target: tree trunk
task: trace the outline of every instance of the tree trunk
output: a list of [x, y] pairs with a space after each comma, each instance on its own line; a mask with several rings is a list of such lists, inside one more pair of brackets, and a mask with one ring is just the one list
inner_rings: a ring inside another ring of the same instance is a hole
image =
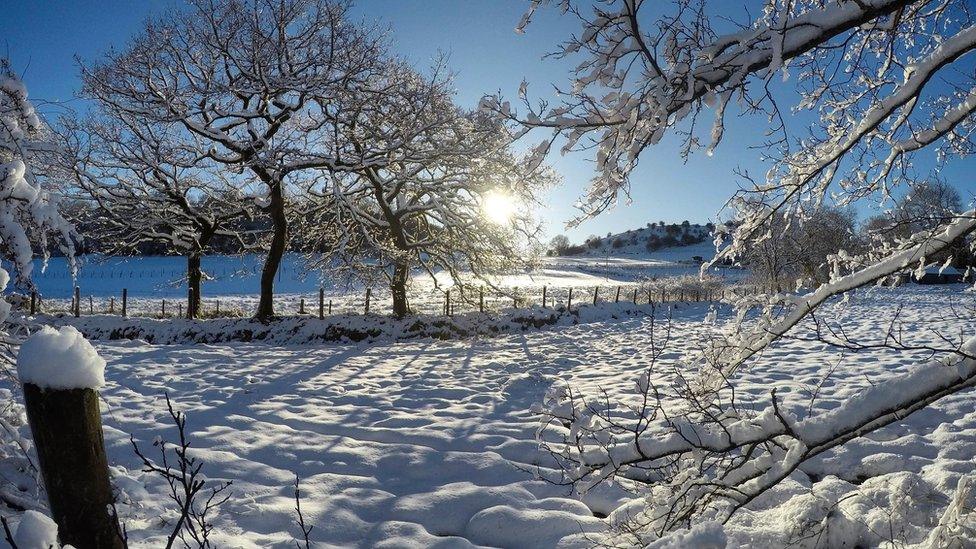
[[201, 285], [202, 273], [201, 264], [202, 258], [200, 253], [190, 253], [187, 257], [188, 300], [187, 308], [188, 318], [192, 319], [198, 316], [200, 311], [201, 297]]
[[255, 317], [263, 321], [274, 317], [273, 301], [274, 293], [274, 283], [287, 243], [287, 220], [285, 210], [284, 195], [281, 181], [274, 181], [270, 186], [270, 197], [269, 212], [272, 220], [273, 232], [272, 240], [262, 272], [260, 287], [260, 298], [258, 308]]
[[407, 263], [398, 261], [394, 267], [394, 272], [391, 281], [391, 289], [393, 297], [393, 313], [396, 318], [402, 318], [409, 313], [407, 301], [406, 288], [409, 275], [409, 268]]

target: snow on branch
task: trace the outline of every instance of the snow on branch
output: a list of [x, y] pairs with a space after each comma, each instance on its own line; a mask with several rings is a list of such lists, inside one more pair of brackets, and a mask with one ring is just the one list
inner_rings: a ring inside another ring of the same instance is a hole
[[[547, 408], [538, 437], [561, 466], [562, 481], [582, 491], [615, 478], [627, 484], [647, 485], [653, 489], [647, 505], [632, 518], [638, 532], [653, 532], [655, 536], [708, 519], [727, 520], [738, 510], [795, 471], [805, 460], [894, 422], [946, 396], [976, 386], [976, 337], [971, 337], [951, 350], [952, 356], [920, 364], [906, 374], [886, 379], [856, 394], [836, 409], [800, 420], [784, 408], [773, 389], [768, 407], [755, 415], [743, 415], [733, 404], [723, 405], [668, 393], [644, 375], [638, 381], [637, 405], [631, 408], [632, 417], [613, 411], [602, 398], [590, 399], [564, 385], [553, 386], [546, 398]], [[676, 396], [691, 409], [678, 413], [667, 400]]]
[[[768, 313], [759, 319], [755, 328], [749, 328], [740, 322], [735, 323], [727, 331], [721, 345], [723, 357], [720, 375], [724, 378], [735, 373], [739, 366], [790, 330], [829, 299], [925, 263], [927, 259], [946, 249], [959, 239], [976, 231], [976, 209], [956, 215], [941, 231], [935, 231], [931, 234], [917, 234], [914, 239], [889, 255], [849, 274], [837, 277], [806, 294], [778, 296], [777, 304], [789, 307], [786, 313], [777, 318]], [[765, 303], [766, 310], [773, 310], [769, 303]]]
[[[546, 101], [534, 107], [523, 97], [525, 113], [520, 115], [500, 96], [486, 96], [481, 105], [528, 131], [534, 128], [548, 128], [568, 139], [562, 151], [594, 149], [597, 173], [580, 207], [588, 217], [614, 204], [619, 192], [627, 192], [630, 174], [636, 167], [642, 153], [690, 118], [692, 128], [703, 107], [718, 107], [710, 149], [721, 139], [725, 106], [734, 93], [740, 95], [747, 111], [760, 101], [748, 100], [748, 79], [767, 76], [792, 62], [853, 34], [869, 36], [888, 31], [893, 24], [914, 20], [908, 8], [925, 2], [906, 0], [848, 0], [828, 3], [810, 2], [785, 3], [789, 9], [766, 2], [767, 15], [731, 34], [716, 36], [702, 4], [685, 0], [676, 3], [675, 15], [662, 16], [654, 25], [642, 26], [640, 12], [643, 2], [621, 1], [602, 4], [590, 13], [568, 1], [559, 2], [564, 10], [572, 11], [582, 22], [582, 33], [567, 41], [553, 54], [557, 57], [582, 57], [570, 90], [559, 90], [561, 105], [550, 109]], [[688, 131], [683, 155], [697, 147], [698, 139]], [[523, 29], [538, 6], [547, 2], [533, 2], [519, 29]], [[585, 137], [588, 143], [575, 147]]]

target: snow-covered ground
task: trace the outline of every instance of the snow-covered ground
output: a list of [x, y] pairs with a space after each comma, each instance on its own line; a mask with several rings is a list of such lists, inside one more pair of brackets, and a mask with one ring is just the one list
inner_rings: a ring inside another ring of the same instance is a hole
[[[553, 382], [561, 378], [592, 393], [605, 388], [612, 398], [632, 391], [636, 377], [648, 366], [649, 317], [634, 316], [494, 337], [449, 341], [428, 340], [311, 346], [275, 346], [252, 343], [159, 346], [137, 341], [98, 341], [94, 345], [107, 361], [103, 399], [106, 438], [116, 482], [122, 493], [121, 511], [135, 546], [158, 547], [172, 517], [161, 480], [142, 473], [129, 444], [130, 434], [151, 456], [154, 437], [173, 438], [162, 395], [167, 392], [188, 415], [195, 456], [205, 461], [208, 476], [233, 482], [233, 495], [215, 518], [217, 544], [226, 547], [290, 547], [297, 536], [292, 483], [301, 477], [302, 509], [317, 547], [585, 547], [599, 541], [627, 494], [609, 489], [595, 491], [578, 501], [566, 489], [534, 479], [535, 468], [551, 463], [534, 441], [538, 418], [533, 410]], [[852, 442], [807, 465], [725, 525], [731, 547], [878, 546], [891, 537], [899, 546], [922, 541], [951, 499], [959, 476], [976, 471], [976, 394], [965, 392], [945, 399], [878, 432]], [[925, 357], [924, 352], [836, 351], [815, 343], [789, 339], [774, 346], [747, 372], [738, 388], [743, 405], [765, 406], [771, 387], [800, 415], [832, 409], [875, 380], [902, 372]], [[825, 318], [845, 319], [851, 337], [874, 338], [886, 328], [899, 304], [911, 304], [902, 312], [905, 332], [919, 342], [933, 337], [933, 327], [950, 334], [972, 329], [971, 315], [961, 320], [942, 319], [949, 304], [974, 306], [974, 295], [955, 287], [911, 287], [865, 291], [844, 305], [825, 309]], [[676, 310], [671, 358], [693, 345], [706, 305], [689, 305]], [[800, 540], [820, 521], [830, 525], [828, 537]]]

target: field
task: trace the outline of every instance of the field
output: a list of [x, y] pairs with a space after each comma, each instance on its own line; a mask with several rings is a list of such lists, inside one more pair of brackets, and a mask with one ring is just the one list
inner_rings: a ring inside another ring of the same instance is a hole
[[[43, 270], [41, 260], [36, 261], [34, 278], [46, 312], [68, 312], [75, 283], [81, 289], [82, 314], [120, 312], [122, 288], [128, 292], [128, 314], [135, 316], [161, 316], [163, 299], [167, 300], [167, 316], [176, 315], [186, 295], [185, 258], [151, 256], [127, 258], [83, 257], [76, 277], [73, 281], [64, 258], [52, 258]], [[700, 262], [695, 257], [709, 258], [715, 251], [709, 243], [671, 248], [651, 253], [623, 253], [545, 258], [533, 270], [501, 277], [493, 281], [499, 290], [489, 290], [485, 298], [489, 309], [510, 308], [516, 295], [521, 305], [541, 304], [542, 286], [550, 288], [549, 300], [567, 300], [569, 287], [575, 288], [576, 303], [591, 298], [594, 287], [603, 287], [601, 301], [613, 296], [617, 286], [627, 286], [646, 279], [698, 275]], [[275, 285], [275, 303], [280, 315], [299, 314], [301, 299], [306, 301], [306, 312], [317, 312], [318, 292], [322, 287], [334, 313], [363, 313], [365, 303], [365, 285], [326, 278], [328, 274], [308, 269], [302, 256], [290, 254], [285, 257]], [[203, 283], [203, 312], [214, 315], [220, 307], [221, 315], [249, 316], [256, 306], [261, 260], [256, 256], [212, 256], [204, 259], [203, 268], [209, 279]], [[429, 277], [417, 276], [410, 290], [410, 306], [419, 313], [439, 313], [443, 307], [445, 290], [454, 284], [448, 277], [438, 278], [438, 288]], [[379, 283], [371, 287], [371, 312], [389, 313], [393, 305], [388, 291]], [[732, 283], [743, 278], [743, 271], [736, 269], [715, 269], [712, 274]], [[462, 302], [455, 293], [456, 312], [477, 310], [476, 296], [470, 295]]]
[[[490, 337], [445, 341], [425, 340], [307, 346], [242, 343], [211, 345], [151, 345], [141, 341], [97, 341], [96, 348], [108, 361], [103, 407], [107, 444], [116, 485], [122, 489], [120, 510], [135, 546], [159, 547], [174, 516], [161, 479], [142, 472], [128, 440], [130, 436], [153, 458], [153, 439], [176, 436], [165, 410], [164, 392], [188, 415], [195, 456], [206, 462], [205, 473], [213, 479], [233, 481], [232, 496], [214, 518], [216, 542], [225, 547], [290, 547], [301, 534], [296, 523], [294, 481], [300, 476], [302, 510], [316, 547], [588, 547], [612, 535], [612, 527], [637, 497], [616, 486], [578, 495], [536, 477], [553, 463], [535, 442], [539, 404], [554, 380], [565, 380], [591, 394], [603, 389], [624, 399], [648, 365], [647, 348], [651, 337], [649, 308], [611, 316], [595, 315], [576, 324]], [[901, 546], [922, 543], [952, 497], [959, 477], [971, 472], [976, 446], [976, 419], [972, 392], [963, 392], [817, 459], [733, 518], [725, 527], [731, 546], [882, 546], [887, 540]], [[800, 417], [833, 408], [876, 379], [903, 372], [927, 357], [923, 352], [838, 351], [813, 342], [787, 339], [770, 349], [744, 376], [740, 396], [743, 406], [763, 407], [773, 386]], [[934, 328], [957, 334], [966, 322], [944, 318], [947, 307], [974, 307], [974, 295], [956, 286], [869, 290], [824, 311], [826, 318], [845, 319], [853, 337], [871, 338], [887, 325], [901, 304], [913, 304], [901, 314], [905, 330], [923, 342]], [[709, 305], [691, 304], [658, 310], [658, 328], [666, 313], [674, 317], [670, 359], [693, 347]], [[826, 528], [810, 540], [811, 524]]]

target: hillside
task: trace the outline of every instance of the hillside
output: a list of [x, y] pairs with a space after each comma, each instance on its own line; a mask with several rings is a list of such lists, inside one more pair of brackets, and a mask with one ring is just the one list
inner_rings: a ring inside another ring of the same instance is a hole
[[614, 234], [609, 234], [603, 237], [592, 236], [582, 243], [572, 244], [564, 237], [553, 238], [548, 254], [552, 256], [601, 256], [614, 255], [645, 256], [651, 253], [664, 251], [669, 249], [694, 247], [709, 251], [707, 255], [711, 255], [711, 233], [714, 227], [710, 224], [705, 225], [693, 224], [686, 222], [669, 224], [660, 223], [649, 223], [644, 227]]

